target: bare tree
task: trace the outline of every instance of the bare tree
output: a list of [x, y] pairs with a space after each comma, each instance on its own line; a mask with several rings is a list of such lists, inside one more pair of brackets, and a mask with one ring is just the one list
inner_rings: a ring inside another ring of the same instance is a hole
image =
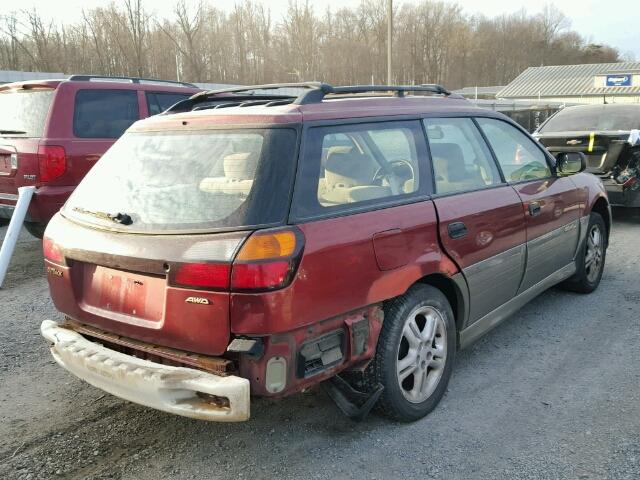
[[[191, 81], [242, 84], [283, 81], [320, 80], [341, 84], [385, 82], [386, 76], [386, 21], [385, 0], [364, 0], [355, 8], [327, 8], [318, 15], [307, 0], [291, 0], [282, 18], [273, 19], [266, 0], [239, 0], [229, 12], [219, 9], [209, 0], [176, 0], [172, 18], [156, 19], [144, 10], [145, 0], [123, 0], [106, 6], [83, 11], [82, 20], [73, 24], [57, 25], [44, 19], [35, 11], [22, 11], [0, 17], [0, 69], [57, 71], [111, 75], [131, 75]], [[414, 0], [401, 3], [394, 12], [394, 81], [401, 83], [442, 83], [452, 88], [464, 86], [506, 84], [528, 66], [620, 61], [622, 57], [616, 49], [596, 43], [572, 30], [568, 18], [552, 4], [546, 4], [539, 14], [532, 15], [523, 10], [491, 18], [481, 15], [469, 16], [456, 4], [441, 0]]]

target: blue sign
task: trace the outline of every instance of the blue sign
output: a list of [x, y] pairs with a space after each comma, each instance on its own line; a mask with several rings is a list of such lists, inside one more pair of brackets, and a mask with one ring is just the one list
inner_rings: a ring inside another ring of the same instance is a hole
[[606, 86], [608, 87], [631, 86], [632, 78], [632, 74], [612, 74], [606, 76]]

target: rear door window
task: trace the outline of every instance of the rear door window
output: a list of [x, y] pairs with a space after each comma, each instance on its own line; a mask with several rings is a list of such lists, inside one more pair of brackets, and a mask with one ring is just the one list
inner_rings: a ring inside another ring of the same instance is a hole
[[307, 132], [305, 152], [302, 159], [294, 202], [294, 216], [303, 217], [327, 214], [338, 211], [396, 201], [413, 196], [422, 190], [420, 158], [425, 158], [427, 151], [419, 121], [408, 121], [320, 127], [310, 128]]
[[129, 126], [139, 119], [138, 97], [136, 90], [109, 90], [94, 89], [90, 90], [80, 90], [76, 93], [73, 128], [75, 136], [81, 138], [119, 138]]
[[469, 118], [432, 118], [424, 120], [431, 153], [435, 182], [435, 192], [444, 194], [458, 192], [475, 190], [492, 186], [502, 183], [499, 172], [489, 150], [486, 145], [473, 121]]
[[163, 112], [178, 102], [189, 98], [192, 94], [184, 94], [165, 92], [147, 92], [146, 97], [148, 105], [149, 115], [155, 115]]
[[500, 165], [506, 180], [510, 182], [516, 182], [551, 177], [551, 171], [544, 153], [531, 138], [509, 123], [499, 120], [487, 118], [478, 118], [477, 120], [492, 148]]

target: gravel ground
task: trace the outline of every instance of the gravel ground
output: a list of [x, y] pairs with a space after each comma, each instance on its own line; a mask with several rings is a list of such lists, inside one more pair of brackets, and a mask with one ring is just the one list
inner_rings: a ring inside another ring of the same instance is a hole
[[279, 401], [253, 400], [251, 421], [240, 424], [214, 424], [179, 418], [122, 401], [79, 381], [54, 364], [38, 329], [43, 318], [59, 318], [48, 296], [39, 243], [23, 233], [0, 299], [0, 478], [15, 479], [69, 478], [78, 479], [327, 478], [582, 479], [640, 479], [640, 263], [639, 256], [640, 218], [618, 211], [602, 285], [593, 295], [583, 296], [551, 289], [470, 348], [460, 353], [448, 392], [439, 407], [427, 418], [412, 424], [396, 424], [374, 415], [357, 425], [342, 416], [320, 388]]

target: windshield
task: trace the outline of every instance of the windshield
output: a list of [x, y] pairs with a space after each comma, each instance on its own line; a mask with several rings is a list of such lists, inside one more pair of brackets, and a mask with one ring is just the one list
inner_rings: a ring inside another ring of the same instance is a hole
[[295, 160], [296, 130], [288, 129], [273, 129], [201, 130], [188, 132], [128, 132], [116, 142], [92, 169], [71, 196], [63, 210], [64, 215], [102, 226], [130, 232], [211, 230], [274, 224], [284, 222], [287, 213]]
[[576, 132], [581, 131], [614, 131], [618, 130], [627, 131], [634, 129], [640, 129], [640, 105], [595, 105], [589, 106], [568, 107], [559, 112], [548, 121], [540, 130], [541, 133], [546, 133], [570, 131]]
[[51, 89], [44, 90], [14, 90], [0, 91], [0, 135], [9, 135], [16, 134], [29, 137], [41, 137], [43, 133], [46, 120], [55, 90]]

